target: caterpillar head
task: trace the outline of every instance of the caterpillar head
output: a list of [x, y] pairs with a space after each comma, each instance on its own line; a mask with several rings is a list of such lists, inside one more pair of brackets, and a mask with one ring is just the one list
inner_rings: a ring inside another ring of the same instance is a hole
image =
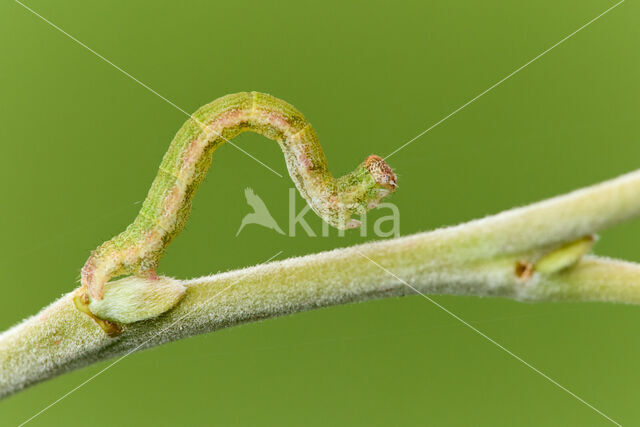
[[337, 191], [322, 208], [316, 211], [327, 223], [339, 229], [351, 229], [360, 227], [361, 222], [352, 218], [352, 215], [361, 215], [378, 206], [381, 200], [397, 190], [397, 179], [392, 170], [380, 156], [370, 155], [355, 171], [342, 177], [338, 180]]
[[396, 191], [397, 186], [397, 178], [387, 163], [379, 156], [375, 155], [371, 155], [365, 160], [364, 165], [371, 175], [376, 183], [390, 192]]

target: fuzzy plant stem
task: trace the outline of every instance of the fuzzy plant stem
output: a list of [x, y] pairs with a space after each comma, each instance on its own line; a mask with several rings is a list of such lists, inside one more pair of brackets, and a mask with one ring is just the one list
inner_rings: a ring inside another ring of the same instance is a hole
[[90, 307], [92, 312], [119, 324], [121, 331], [113, 338], [93, 319], [78, 310], [73, 301], [73, 293], [67, 294], [37, 314], [0, 335], [0, 397], [8, 396], [30, 385], [87, 365], [190, 336], [244, 323], [333, 305], [420, 293], [507, 297], [521, 301], [601, 301], [639, 304], [640, 300], [640, 264], [583, 255], [590, 249], [596, 232], [640, 215], [640, 170], [612, 180], [545, 201], [453, 227], [250, 267], [240, 270], [184, 281], [163, 277], [154, 281], [134, 276], [106, 284], [104, 299]]

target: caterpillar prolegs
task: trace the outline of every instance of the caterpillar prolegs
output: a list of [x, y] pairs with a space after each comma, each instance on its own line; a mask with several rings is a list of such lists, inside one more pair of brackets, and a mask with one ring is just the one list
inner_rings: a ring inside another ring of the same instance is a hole
[[223, 143], [245, 131], [252, 131], [278, 142], [284, 154], [289, 173], [298, 190], [315, 212], [327, 223], [339, 229], [357, 228], [361, 223], [351, 217], [355, 214], [364, 214], [397, 188], [396, 176], [380, 156], [371, 155], [352, 172], [337, 179], [331, 175], [316, 133], [300, 112], [288, 103], [267, 94], [256, 92], [243, 92], [224, 96], [202, 107], [191, 116], [177, 133], [163, 159], [156, 177], [136, 219], [122, 232], [93, 251], [82, 269], [81, 280], [87, 302], [86, 291], [92, 299], [102, 300], [104, 284], [115, 276], [130, 274], [154, 278], [158, 262], [173, 238], [184, 228], [195, 192], [204, 178], [212, 160], [212, 152]]

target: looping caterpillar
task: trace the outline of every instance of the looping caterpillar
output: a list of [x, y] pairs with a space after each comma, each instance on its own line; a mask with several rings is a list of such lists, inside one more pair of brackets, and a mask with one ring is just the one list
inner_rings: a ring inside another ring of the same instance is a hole
[[327, 223], [339, 229], [357, 228], [361, 223], [350, 217], [355, 214], [364, 214], [397, 188], [396, 176], [383, 159], [375, 155], [370, 156], [352, 172], [337, 179], [332, 176], [315, 131], [300, 112], [289, 104], [268, 94], [256, 92], [241, 92], [222, 97], [198, 109], [177, 133], [163, 159], [156, 177], [136, 219], [122, 232], [93, 251], [81, 271], [81, 281], [85, 302], [102, 299], [104, 284], [115, 276], [129, 274], [155, 279], [158, 262], [173, 238], [184, 228], [195, 192], [202, 181], [211, 163], [213, 151], [225, 142], [243, 132], [252, 131], [278, 142], [284, 154], [289, 173], [298, 190], [313, 210]]

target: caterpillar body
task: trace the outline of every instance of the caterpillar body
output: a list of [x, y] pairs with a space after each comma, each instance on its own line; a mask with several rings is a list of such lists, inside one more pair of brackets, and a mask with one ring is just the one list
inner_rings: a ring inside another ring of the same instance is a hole
[[173, 238], [184, 228], [195, 192], [204, 178], [212, 160], [212, 152], [225, 142], [243, 132], [252, 131], [278, 142], [284, 154], [289, 173], [298, 190], [315, 212], [327, 223], [339, 229], [356, 228], [361, 222], [351, 218], [353, 214], [361, 214], [374, 207], [397, 188], [396, 176], [380, 156], [371, 155], [352, 172], [337, 179], [332, 176], [315, 131], [298, 110], [286, 102], [267, 94], [256, 92], [242, 92], [224, 96], [198, 109], [177, 133], [163, 159], [155, 179], [137, 217], [125, 230], [93, 251], [81, 271], [81, 282], [86, 298], [102, 300], [104, 284], [115, 276], [130, 274], [154, 278], [158, 262]]

